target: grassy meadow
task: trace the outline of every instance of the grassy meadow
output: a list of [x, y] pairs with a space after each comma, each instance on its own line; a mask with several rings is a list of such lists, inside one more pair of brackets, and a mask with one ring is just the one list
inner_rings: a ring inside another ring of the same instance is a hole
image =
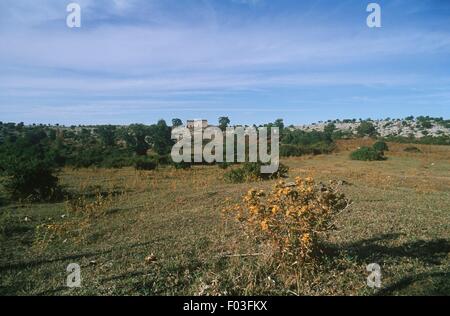
[[[78, 214], [76, 202], [13, 204], [0, 206], [0, 294], [9, 295], [340, 295], [450, 295], [450, 146], [416, 145], [422, 153], [408, 153], [404, 151], [408, 144], [389, 143], [390, 151], [386, 152], [387, 160], [368, 162], [349, 160], [349, 153], [359, 146], [370, 145], [372, 140], [338, 140], [336, 152], [328, 155], [306, 156], [282, 159], [282, 163], [290, 167], [288, 182], [297, 177], [312, 176], [317, 182], [335, 180], [353, 204], [338, 217], [337, 230], [332, 233], [325, 247], [326, 251], [315, 266], [303, 269], [294, 275], [275, 267], [242, 232], [236, 224], [223, 216], [222, 208], [241, 202], [241, 197], [251, 188], [271, 189], [275, 181], [234, 184], [225, 182], [223, 178], [226, 171], [215, 166], [195, 166], [189, 170], [162, 167], [151, 171], [137, 171], [132, 168], [112, 169], [78, 169], [64, 168], [59, 174], [61, 183], [67, 191], [79, 194], [81, 200], [92, 212], [89, 216]], [[373, 290], [366, 285], [366, 265], [377, 262], [382, 268], [382, 289]], [[77, 263], [81, 265], [82, 287], [74, 289], [65, 287], [68, 263]]]

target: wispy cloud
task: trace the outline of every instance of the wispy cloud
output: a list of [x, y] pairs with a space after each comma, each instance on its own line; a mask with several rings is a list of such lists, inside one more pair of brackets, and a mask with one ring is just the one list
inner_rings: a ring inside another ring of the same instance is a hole
[[[418, 15], [426, 9], [426, 16], [416, 25], [396, 23], [395, 16], [402, 17], [401, 1], [390, 2], [386, 7], [385, 26], [380, 30], [368, 29], [365, 25], [365, 10], [360, 10], [358, 15], [345, 16], [345, 9], [355, 13], [355, 7], [364, 8], [355, 1], [348, 1], [334, 7], [323, 1], [287, 1], [282, 4], [255, 0], [204, 1], [78, 0], [82, 7], [83, 27], [78, 30], [65, 28], [65, 3], [49, 0], [28, 1], [20, 0], [4, 0], [0, 5], [0, 37], [5, 45], [0, 45], [0, 114], [4, 115], [15, 104], [39, 104], [43, 107], [52, 103], [69, 104], [68, 98], [83, 100], [83, 107], [94, 107], [107, 99], [109, 105], [112, 97], [122, 97], [130, 100], [123, 107], [145, 110], [160, 94], [167, 94], [157, 103], [166, 102], [167, 106], [176, 109], [180, 101], [172, 98], [174, 94], [184, 95], [188, 104], [209, 103], [218, 106], [214, 101], [214, 95], [221, 100], [220, 105], [234, 104], [257, 109], [263, 93], [279, 97], [280, 102], [286, 102], [284, 109], [289, 112], [289, 103], [283, 96], [285, 89], [295, 98], [295, 90], [313, 89], [319, 102], [331, 87], [347, 90], [374, 87], [396, 88], [405, 93], [404, 87], [449, 87], [450, 75], [442, 66], [449, 66], [450, 46], [450, 28], [438, 14], [434, 19], [429, 17], [431, 9], [419, 1], [407, 1], [412, 14]], [[430, 103], [443, 104], [444, 98], [429, 93]], [[304, 97], [300, 92], [296, 97], [301, 102]], [[348, 102], [358, 102], [347, 94]], [[26, 107], [21, 107], [20, 113], [25, 114]], [[313, 96], [306, 101], [315, 102]], [[146, 102], [136, 101], [136, 96]], [[406, 94], [404, 100], [410, 100]]]

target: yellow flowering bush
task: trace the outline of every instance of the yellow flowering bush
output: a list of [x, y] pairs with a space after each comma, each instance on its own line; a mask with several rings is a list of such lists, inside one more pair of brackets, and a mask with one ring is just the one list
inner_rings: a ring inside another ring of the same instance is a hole
[[270, 192], [252, 189], [243, 197], [243, 203], [224, 209], [227, 213], [231, 212], [237, 221], [241, 223], [248, 234], [258, 240], [267, 242], [272, 246], [277, 257], [295, 262], [304, 261], [312, 257], [318, 250], [318, 241], [334, 228], [335, 217], [349, 205], [349, 200], [332, 185], [316, 184], [312, 178], [296, 178], [295, 182], [287, 184], [282, 181], [278, 182]]

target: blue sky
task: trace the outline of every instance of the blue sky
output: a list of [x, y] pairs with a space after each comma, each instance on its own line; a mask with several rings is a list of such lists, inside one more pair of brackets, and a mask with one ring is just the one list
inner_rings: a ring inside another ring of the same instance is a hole
[[0, 120], [30, 123], [105, 124], [151, 123], [161, 118], [168, 120], [175, 117], [183, 119], [205, 118], [215, 122], [219, 116], [229, 116], [234, 124], [265, 123], [282, 117], [287, 124], [299, 124], [337, 118], [378, 118], [414, 115], [450, 116], [450, 0], [395, 0], [375, 1], [382, 7], [382, 28], [368, 28], [366, 6], [373, 1], [355, 0], [215, 0], [77, 0], [82, 9], [82, 28], [69, 30], [66, 25], [66, 5], [72, 1], [54, 0], [1, 0], [0, 5]]

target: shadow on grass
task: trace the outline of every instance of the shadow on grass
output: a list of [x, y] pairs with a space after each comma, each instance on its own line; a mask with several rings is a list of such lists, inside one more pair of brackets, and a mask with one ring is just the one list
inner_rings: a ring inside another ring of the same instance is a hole
[[[335, 257], [343, 254], [351, 260], [361, 264], [368, 264], [373, 262], [381, 264], [386, 262], [390, 262], [405, 258], [415, 259], [433, 268], [447, 268], [443, 264], [450, 252], [450, 241], [445, 239], [437, 239], [428, 241], [422, 240], [411, 241], [398, 245], [389, 245], [399, 238], [402, 234], [385, 234], [373, 238], [361, 240], [354, 242], [341, 245], [328, 245], [326, 252], [333, 257]], [[377, 291], [376, 295], [408, 294], [409, 295], [450, 295], [450, 271], [441, 271], [435, 272], [430, 272], [404, 276], [403, 278]]]
[[411, 276], [407, 276], [379, 290], [376, 295], [380, 296], [397, 294], [420, 295], [445, 296], [450, 295], [450, 272], [431, 272], [427, 273], [423, 273]]
[[439, 239], [426, 241], [422, 240], [407, 242], [397, 246], [386, 245], [386, 242], [393, 241], [399, 238], [402, 234], [385, 234], [374, 238], [362, 240], [350, 243], [337, 247], [338, 250], [343, 250], [360, 262], [382, 262], [386, 259], [391, 258], [408, 258], [417, 259], [425, 263], [430, 264], [439, 265], [447, 256], [450, 251], [450, 241], [445, 239]]
[[101, 251], [93, 252], [82, 252], [54, 258], [37, 260], [24, 261], [12, 263], [0, 266], [0, 272], [19, 269], [32, 268], [41, 265], [62, 261], [72, 260], [76, 259], [93, 257], [110, 253], [117, 250], [122, 249], [130, 249], [145, 246], [158, 241], [152, 240], [154, 241], [150, 241], [141, 243], [137, 243], [129, 245], [125, 245], [118, 247], [113, 247], [110, 249]]

